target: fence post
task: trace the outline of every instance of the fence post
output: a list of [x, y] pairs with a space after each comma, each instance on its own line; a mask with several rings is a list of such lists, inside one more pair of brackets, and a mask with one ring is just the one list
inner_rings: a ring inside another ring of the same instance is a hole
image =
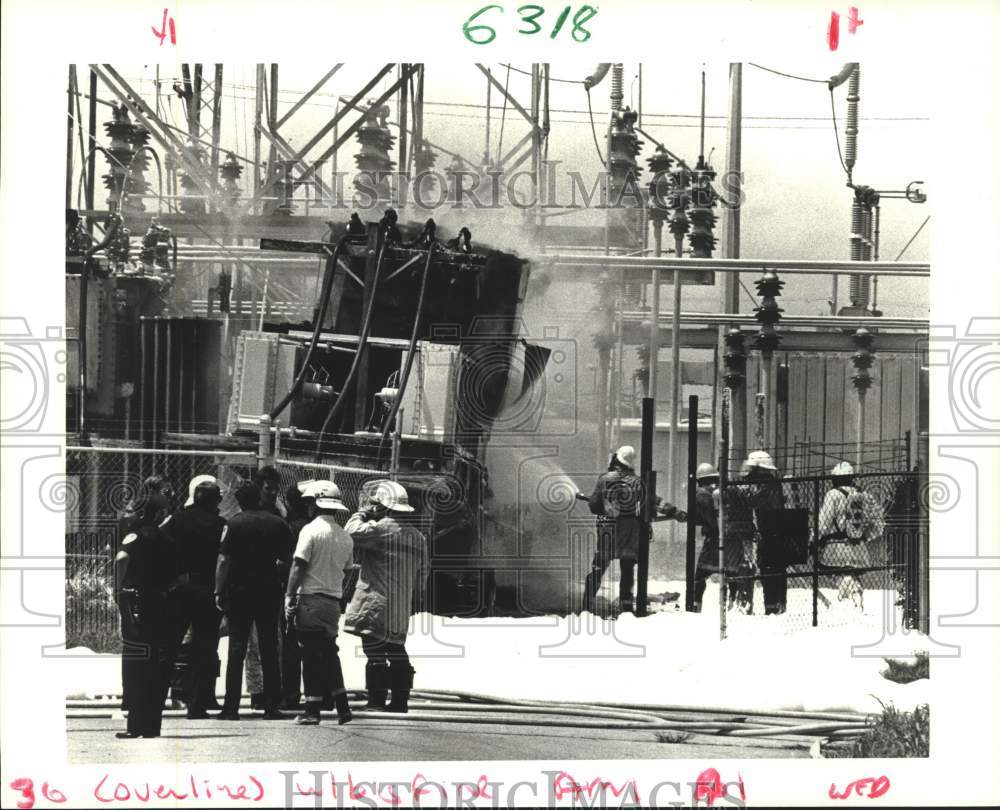
[[820, 481], [817, 477], [813, 483], [813, 540], [812, 589], [812, 627], [818, 627], [818, 608], [819, 586], [818, 566], [819, 548], [819, 498], [820, 492], [819, 487]]
[[685, 610], [691, 613], [694, 609], [695, 565], [696, 549], [696, 493], [697, 483], [696, 478], [698, 430], [698, 397], [692, 394], [689, 398], [688, 419], [688, 459], [687, 492], [686, 555], [686, 579]]
[[719, 532], [718, 555], [719, 580], [720, 592], [719, 599], [720, 621], [720, 637], [723, 641], [726, 636], [726, 592], [727, 588], [724, 551], [726, 535], [725, 517], [728, 482], [729, 448], [729, 425], [731, 389], [727, 387], [723, 389], [721, 409], [719, 471], [720, 501], [718, 520]]
[[653, 450], [655, 430], [655, 400], [649, 396], [642, 399], [641, 441], [640, 452], [640, 472], [644, 494], [641, 513], [634, 615], [640, 617], [647, 616], [648, 576], [649, 548], [655, 500], [655, 474], [653, 470]]

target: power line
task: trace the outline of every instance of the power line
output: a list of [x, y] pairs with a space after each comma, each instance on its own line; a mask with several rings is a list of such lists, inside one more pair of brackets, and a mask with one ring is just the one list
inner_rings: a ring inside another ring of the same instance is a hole
[[[549, 81], [567, 84], [583, 84], [583, 80], [571, 80], [549, 77]], [[513, 71], [525, 75], [531, 76], [532, 74], [528, 71], [514, 67], [511, 65], [504, 63], [499, 63], [501, 66], [506, 67], [509, 71]]]
[[837, 123], [835, 107], [835, 99], [832, 87], [830, 90], [830, 94], [831, 110], [833, 126], [837, 148], [838, 156], [843, 169], [849, 180], [851, 179], [851, 173], [844, 160], [839, 140], [839, 131]]
[[595, 147], [597, 154], [602, 165], [606, 165], [605, 159], [601, 153], [596, 131], [596, 127], [591, 104], [590, 89], [585, 87], [587, 99], [590, 124]]
[[902, 256], [920, 233], [931, 217], [928, 215], [919, 227], [897, 256], [895, 261], [899, 261]]
[[828, 80], [824, 80], [808, 78], [782, 72], [754, 63], [748, 63], [750, 66], [781, 76], [802, 81], [815, 83], [828, 84]]

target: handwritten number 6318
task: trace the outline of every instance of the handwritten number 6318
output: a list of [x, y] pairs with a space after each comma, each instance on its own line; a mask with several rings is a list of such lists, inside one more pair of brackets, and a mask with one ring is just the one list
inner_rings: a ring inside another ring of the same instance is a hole
[[[487, 12], [498, 9], [501, 14], [506, 10], [501, 6], [493, 4], [482, 7], [470, 16], [462, 26], [464, 37], [474, 44], [483, 45], [491, 43], [497, 36], [496, 30], [485, 23], [474, 24], [475, 20]], [[544, 7], [534, 4], [526, 4], [515, 9], [526, 27], [516, 29], [517, 33], [528, 35], [536, 34], [544, 30], [540, 20], [547, 11]], [[572, 17], [571, 35], [574, 41], [581, 43], [590, 39], [592, 33], [583, 26], [597, 14], [598, 8], [583, 4]], [[551, 39], [555, 39], [564, 26], [572, 10], [572, 6], [564, 6], [549, 33]]]

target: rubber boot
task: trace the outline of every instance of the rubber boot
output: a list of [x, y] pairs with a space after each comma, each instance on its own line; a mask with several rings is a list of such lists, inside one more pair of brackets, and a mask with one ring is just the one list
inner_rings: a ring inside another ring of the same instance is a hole
[[413, 685], [415, 670], [408, 663], [391, 667], [390, 671], [392, 695], [390, 704], [386, 711], [396, 713], [407, 713], [409, 696]]
[[369, 711], [384, 711], [386, 707], [386, 700], [388, 695], [389, 681], [389, 667], [382, 663], [373, 663], [369, 662], [366, 666], [365, 674], [368, 700], [364, 710]]
[[346, 692], [341, 692], [334, 697], [336, 708], [338, 724], [341, 725], [348, 723], [354, 718], [351, 710]]

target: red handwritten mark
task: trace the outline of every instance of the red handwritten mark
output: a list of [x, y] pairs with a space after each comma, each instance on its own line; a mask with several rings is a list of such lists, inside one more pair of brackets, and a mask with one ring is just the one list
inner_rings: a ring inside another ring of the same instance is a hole
[[27, 778], [18, 778], [10, 783], [10, 787], [15, 791], [19, 791], [22, 795], [16, 806], [24, 810], [28, 810], [34, 807], [35, 801], [35, 797], [33, 781]]
[[638, 791], [634, 780], [629, 780], [618, 786], [599, 777], [585, 784], [580, 784], [566, 772], [561, 772], [552, 783], [552, 791], [555, 798], [560, 801], [564, 796], [569, 795], [575, 799], [585, 794], [592, 799], [594, 792], [610, 790], [616, 798], [621, 796], [630, 790], [635, 793], [635, 802], [640, 803]]
[[828, 793], [829, 798], [836, 800], [844, 800], [855, 794], [860, 797], [864, 797], [867, 790], [867, 797], [871, 799], [879, 798], [887, 793], [891, 785], [887, 776], [883, 775], [876, 778], [869, 777], [853, 781], [842, 791], [838, 791], [836, 785], [831, 783]]
[[848, 33], [852, 34], [856, 33], [858, 27], [863, 24], [863, 20], [859, 19], [858, 14], [858, 7], [849, 7], [848, 20]]
[[830, 51], [836, 51], [839, 46], [839, 21], [840, 15], [836, 12], [831, 12], [829, 25], [828, 26], [828, 43]]
[[[693, 804], [704, 799], [710, 807], [714, 805], [715, 800], [727, 797], [726, 785], [722, 781], [718, 771], [712, 767], [704, 771], [697, 777], [694, 787]], [[738, 785], [741, 801], [746, 801], [745, 787], [740, 773], [738, 773]]]
[[42, 795], [49, 801], [55, 803], [62, 803], [66, 802], [66, 797], [61, 791], [53, 787], [50, 788], [48, 781], [43, 782], [42, 791]]
[[152, 31], [155, 37], [159, 38], [160, 42], [160, 46], [162, 46], [169, 30], [170, 41], [172, 45], [176, 45], [176, 35], [174, 19], [171, 16], [168, 21], [168, 9], [164, 7], [163, 14], [163, 20], [161, 30], [157, 30], [156, 28], [151, 26]]

